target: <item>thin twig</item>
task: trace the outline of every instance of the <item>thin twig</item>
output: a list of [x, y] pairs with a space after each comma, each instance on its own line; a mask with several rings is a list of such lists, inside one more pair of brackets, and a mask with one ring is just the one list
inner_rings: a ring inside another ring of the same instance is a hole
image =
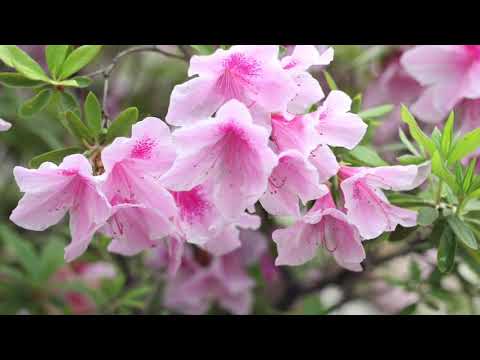
[[108, 102], [109, 80], [112, 73], [118, 64], [121, 59], [131, 54], [141, 52], [152, 52], [159, 53], [165, 56], [175, 58], [184, 61], [188, 61], [189, 57], [188, 54], [180, 55], [174, 54], [161, 49], [159, 45], [143, 45], [139, 46], [134, 46], [127, 49], [121, 52], [115, 56], [110, 64], [103, 68], [91, 73], [84, 75], [88, 77], [93, 77], [103, 75], [104, 81], [103, 99], [102, 103], [103, 111], [103, 126], [107, 127], [109, 119]]

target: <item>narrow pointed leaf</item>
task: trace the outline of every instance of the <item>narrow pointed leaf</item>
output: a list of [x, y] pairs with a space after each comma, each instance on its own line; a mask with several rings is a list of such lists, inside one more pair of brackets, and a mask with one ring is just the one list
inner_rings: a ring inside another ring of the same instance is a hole
[[69, 45], [47, 45], [45, 52], [47, 64], [51, 75], [55, 79], [58, 77], [60, 69], [66, 58], [69, 49]]
[[88, 126], [94, 133], [95, 137], [99, 135], [101, 131], [102, 127], [102, 112], [100, 103], [94, 93], [90, 92], [87, 96], [85, 101], [84, 108], [85, 119]]

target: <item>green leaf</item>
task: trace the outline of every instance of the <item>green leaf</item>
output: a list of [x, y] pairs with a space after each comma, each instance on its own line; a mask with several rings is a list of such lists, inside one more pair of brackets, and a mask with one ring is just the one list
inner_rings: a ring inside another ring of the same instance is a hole
[[437, 256], [437, 266], [440, 272], [444, 273], [448, 273], [453, 269], [457, 244], [456, 239], [452, 230], [450, 227], [446, 226], [444, 229], [439, 241]]
[[7, 72], [3, 72], [5, 73], [0, 73], [0, 83], [8, 87], [35, 87], [39, 86], [44, 85], [44, 82], [36, 80], [32, 80], [19, 73]]
[[60, 164], [64, 158], [69, 155], [80, 153], [82, 152], [82, 149], [78, 147], [68, 147], [70, 148], [58, 149], [47, 152], [40, 155], [36, 156], [30, 160], [29, 165], [32, 168], [37, 168], [43, 163], [48, 161], [52, 162], [56, 164]]
[[455, 215], [451, 215], [446, 218], [450, 227], [453, 231], [456, 237], [465, 244], [465, 245], [474, 250], [478, 250], [478, 245], [474, 234], [470, 228], [460, 219]]
[[432, 130], [431, 138], [433, 141], [437, 149], [443, 153], [442, 149], [441, 151], [442, 132], [437, 128], [439, 127], [435, 127], [433, 131]]
[[358, 117], [359, 116], [363, 119], [379, 118], [389, 113], [393, 110], [394, 106], [389, 104], [385, 104], [387, 105], [384, 105], [368, 109], [358, 113]]
[[122, 112], [118, 116], [112, 123], [108, 129], [105, 141], [107, 144], [112, 142], [115, 138], [123, 136], [129, 136], [130, 134], [132, 125], [138, 120], [138, 109], [135, 107], [131, 107]]
[[101, 45], [84, 45], [77, 48], [70, 53], [61, 68], [60, 75], [60, 79], [62, 80], [69, 77], [83, 68], [91, 62], [99, 53], [102, 47]]
[[436, 147], [434, 143], [420, 128], [417, 123], [415, 119], [410, 113], [408, 109], [402, 104], [401, 109], [401, 116], [404, 122], [408, 125], [411, 136], [415, 139], [417, 143], [423, 147], [428, 153], [432, 155], [436, 151]]
[[441, 139], [441, 148], [444, 154], [448, 157], [449, 152], [453, 137], [454, 121], [454, 113], [455, 112], [451, 111], [443, 131]]
[[388, 164], [380, 157], [376, 151], [369, 147], [360, 145], [353, 149], [350, 153], [351, 156], [367, 165], [375, 167], [380, 166], [387, 166]]
[[6, 66], [14, 68], [13, 60], [7, 45], [0, 45], [0, 60], [4, 62]]
[[352, 101], [351, 112], [354, 113], [358, 113], [361, 111], [362, 105], [362, 94], [360, 93], [354, 97]]
[[433, 224], [438, 217], [439, 215], [438, 211], [436, 208], [428, 207], [422, 207], [418, 209], [417, 223], [422, 226], [427, 226]]
[[331, 90], [337, 90], [338, 88], [333, 78], [328, 71], [324, 70], [323, 69], [323, 73], [325, 77], [325, 78], [330, 89]]
[[59, 92], [60, 96], [60, 104], [61, 110], [60, 110], [63, 116], [65, 116], [66, 112], [69, 111], [75, 113], [79, 118], [81, 114], [78, 102], [75, 96], [68, 92], [64, 91], [65, 92]]
[[480, 148], [480, 128], [478, 128], [466, 134], [457, 141], [450, 154], [448, 158], [448, 163], [453, 164], [458, 161], [461, 160], [468, 155]]
[[73, 133], [80, 141], [84, 140], [91, 144], [95, 142], [93, 133], [82, 121], [76, 114], [68, 110], [66, 114], [66, 119], [70, 128]]
[[2, 45], [7, 47], [11, 57], [11, 63], [15, 69], [29, 79], [42, 81], [49, 82], [50, 80], [46, 75], [41, 66], [26, 53], [15, 45]]
[[405, 155], [404, 155], [397, 157], [397, 159], [401, 165], [410, 165], [412, 164], [417, 165], [422, 163], [426, 160], [423, 158], [424, 157], [407, 154]]
[[48, 104], [51, 98], [52, 94], [51, 89], [43, 89], [36, 95], [22, 104], [19, 110], [19, 114], [23, 117], [30, 117], [39, 112], [43, 110]]
[[15, 253], [16, 258], [22, 266], [32, 277], [36, 275], [38, 271], [39, 267], [39, 259], [32, 244], [29, 242], [21, 238], [17, 233], [13, 231], [6, 225], [2, 224], [0, 227], [0, 236], [3, 240], [5, 244], [12, 248]]
[[432, 163], [432, 172], [442, 180], [447, 183], [450, 188], [457, 194], [459, 190], [455, 177], [445, 166], [437, 149], [433, 155], [431, 165]]
[[417, 308], [417, 304], [411, 304], [402, 309], [398, 314], [399, 315], [410, 315], [414, 314]]
[[71, 79], [55, 82], [52, 84], [62, 86], [71, 87], [84, 88], [90, 86], [92, 82], [92, 79], [88, 77], [84, 76], [78, 76]]
[[54, 79], [58, 77], [60, 69], [64, 62], [66, 58], [67, 54], [69, 50], [69, 45], [47, 45], [45, 52], [46, 60], [51, 74]]
[[405, 134], [401, 128], [399, 128], [399, 137], [401, 141], [414, 156], [420, 157], [420, 154], [415, 147], [410, 141]]
[[100, 103], [94, 93], [90, 92], [87, 96], [84, 105], [84, 109], [85, 119], [88, 126], [92, 131], [96, 138], [100, 133], [102, 128], [102, 112]]
[[56, 239], [53, 239], [48, 241], [47, 245], [44, 247], [40, 257], [40, 269], [38, 278], [43, 281], [46, 281], [65, 263], [64, 258], [64, 244], [60, 241]]
[[210, 54], [214, 53], [215, 50], [213, 46], [211, 45], [189, 45], [199, 53], [197, 54], [204, 55], [210, 55]]
[[463, 189], [465, 193], [468, 193], [472, 184], [475, 175], [475, 171], [477, 162], [477, 158], [473, 158], [470, 162], [465, 174], [465, 176], [463, 180]]

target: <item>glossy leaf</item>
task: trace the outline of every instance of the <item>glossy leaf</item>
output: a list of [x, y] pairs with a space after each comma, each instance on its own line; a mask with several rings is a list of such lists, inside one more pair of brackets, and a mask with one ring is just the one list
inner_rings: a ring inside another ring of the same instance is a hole
[[432, 155], [436, 151], [436, 147], [434, 143], [420, 128], [417, 123], [415, 119], [403, 104], [401, 107], [401, 115], [404, 122], [408, 125], [411, 136], [416, 140], [418, 144], [422, 146], [428, 153]]
[[100, 103], [94, 93], [90, 92], [87, 96], [85, 101], [84, 108], [85, 119], [88, 126], [92, 131], [95, 137], [99, 135], [101, 131], [102, 127], [102, 112]]
[[82, 152], [82, 149], [78, 147], [68, 147], [70, 148], [58, 149], [44, 153], [35, 157], [30, 160], [29, 165], [32, 168], [37, 168], [43, 163], [48, 161], [56, 164], [60, 164], [65, 157], [69, 155], [80, 153]]
[[37, 87], [45, 84], [44, 82], [36, 80], [32, 80], [19, 73], [9, 72], [0, 73], [0, 83], [8, 87]]
[[39, 112], [43, 110], [48, 104], [50, 100], [53, 92], [49, 89], [43, 89], [36, 95], [22, 104], [19, 110], [19, 114], [23, 117], [30, 117]]
[[102, 47], [101, 45], [84, 45], [77, 48], [70, 53], [61, 68], [60, 79], [64, 79], [69, 77], [77, 72], [83, 68], [91, 62], [99, 53]]
[[69, 45], [49, 45], [46, 47], [45, 54], [47, 63], [50, 73], [55, 80], [58, 77], [60, 69], [66, 58], [69, 49]]
[[474, 234], [470, 228], [460, 219], [455, 215], [451, 215], [446, 218], [450, 227], [453, 231], [456, 237], [465, 244], [465, 245], [474, 250], [478, 250], [478, 245]]
[[131, 132], [131, 128], [134, 123], [138, 120], [138, 108], [132, 107], [125, 110], [121, 113], [118, 116], [112, 123], [108, 129], [105, 141], [110, 144], [115, 138], [123, 136], [129, 136]]
[[457, 245], [455, 236], [452, 230], [448, 225], [444, 229], [439, 241], [437, 256], [437, 264], [438, 268], [442, 273], [446, 273], [450, 272], [453, 268], [455, 260], [455, 256], [456, 250]]

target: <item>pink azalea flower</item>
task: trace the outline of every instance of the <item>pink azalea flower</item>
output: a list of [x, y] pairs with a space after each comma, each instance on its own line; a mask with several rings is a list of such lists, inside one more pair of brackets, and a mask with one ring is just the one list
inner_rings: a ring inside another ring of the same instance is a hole
[[400, 104], [410, 105], [419, 97], [423, 90], [422, 86], [406, 72], [400, 62], [401, 53], [397, 52], [388, 60], [378, 78], [371, 82], [364, 94], [363, 105], [364, 108], [370, 108], [386, 104], [391, 104], [395, 106], [392, 112], [387, 115], [382, 121], [380, 126], [376, 129], [375, 136], [375, 142], [378, 144], [384, 144], [389, 142], [398, 138], [398, 128], [403, 125], [400, 114]]
[[317, 169], [299, 152], [295, 150], [287, 150], [279, 155], [278, 165], [274, 169], [269, 179], [267, 190], [260, 199], [260, 202], [266, 211], [273, 215], [300, 217], [299, 198], [305, 206], [308, 201], [316, 199], [328, 193], [328, 188], [324, 185], [320, 185]]
[[411, 108], [412, 112], [422, 120], [426, 122], [435, 123], [442, 121], [454, 107], [463, 99], [473, 99], [480, 98], [480, 45], [427, 45], [415, 47], [404, 54], [401, 61], [407, 72], [416, 79], [419, 83], [427, 88]]
[[322, 105], [316, 112], [312, 114], [316, 120], [316, 128], [320, 137], [320, 142], [331, 146], [340, 147], [344, 147], [348, 149], [352, 149], [359, 144], [366, 132], [367, 126], [359, 116], [350, 112], [352, 101], [348, 95], [338, 90], [335, 90], [330, 92]]
[[289, 102], [287, 110], [291, 113], [298, 114], [302, 114], [308, 111], [312, 105], [323, 99], [324, 94], [318, 81], [306, 71], [311, 67], [320, 65], [324, 66], [329, 64], [333, 59], [334, 52], [333, 48], [329, 48], [320, 54], [316, 47], [312, 45], [296, 45], [292, 54], [281, 59], [281, 66], [287, 71], [294, 81], [297, 86], [297, 95]]
[[193, 126], [180, 129], [173, 134], [179, 153], [174, 165], [164, 176], [162, 180], [171, 191], [187, 191], [210, 180], [213, 182], [213, 198], [216, 205], [227, 219], [235, 219], [260, 198], [266, 189], [269, 175], [277, 163], [277, 157], [268, 145], [268, 132], [262, 127], [254, 124], [246, 106], [236, 100], [232, 100], [219, 109], [215, 118], [211, 118]]
[[11, 128], [12, 124], [4, 120], [0, 119], [0, 132], [7, 131]]
[[25, 194], [10, 216], [10, 220], [23, 228], [36, 231], [42, 231], [51, 226], [57, 224], [68, 211], [70, 215], [70, 229], [72, 236], [72, 242], [65, 249], [65, 261], [70, 261], [81, 255], [87, 248], [94, 233], [102, 226], [111, 214], [111, 208], [107, 200], [100, 190], [98, 180], [92, 176], [92, 169], [90, 163], [83, 155], [76, 154], [65, 157], [62, 163], [58, 166], [49, 162], [43, 163], [39, 169], [28, 169], [18, 166], [14, 168], [14, 175], [19, 188]]
[[430, 170], [429, 166], [420, 166], [410, 165], [408, 166], [389, 166], [373, 168], [362, 168], [342, 167], [338, 173], [342, 181], [341, 186], [345, 201], [345, 206], [349, 220], [357, 227], [362, 237], [366, 239], [376, 238], [384, 232], [394, 231], [398, 224], [407, 227], [416, 226], [417, 212], [391, 205], [382, 190], [406, 191], [414, 189], [424, 182]]
[[105, 169], [103, 189], [113, 208], [113, 213], [107, 224], [102, 230], [107, 236], [111, 236], [113, 240], [109, 246], [110, 251], [126, 255], [133, 255], [147, 248], [157, 245], [159, 240], [173, 231], [173, 220], [177, 213], [175, 202], [171, 194], [162, 186], [159, 179], [171, 166], [175, 158], [175, 154], [168, 126], [159, 119], [151, 117], [133, 125], [131, 138], [118, 138], [102, 151], [102, 161]]
[[361, 263], [365, 258], [365, 254], [358, 231], [348, 220], [346, 215], [341, 211], [337, 209], [330, 193], [328, 194], [316, 201], [315, 205], [310, 210], [302, 219], [289, 228], [276, 230], [272, 235], [274, 242], [277, 244], [278, 256], [275, 263], [277, 266], [282, 265], [290, 265], [292, 266], [301, 265], [315, 257], [318, 247], [323, 246], [331, 253], [338, 264], [343, 267], [352, 271], [362, 271]]
[[156, 269], [167, 269], [168, 276], [175, 276], [182, 263], [182, 259], [184, 255], [185, 247], [185, 240], [181, 237], [171, 235], [165, 238], [164, 245], [157, 246], [148, 253], [148, 257], [146, 262], [149, 267]]
[[205, 119], [213, 114], [224, 104], [232, 99], [237, 99], [250, 107], [257, 106], [267, 113], [280, 112], [286, 110], [288, 102], [296, 95], [296, 85], [289, 75], [282, 67], [278, 58], [279, 49], [277, 45], [236, 45], [227, 50], [219, 49], [213, 54], [208, 56], [192, 56], [188, 72], [189, 76], [199, 75], [181, 85], [177, 85], [172, 92], [170, 104], [166, 119], [169, 124], [180, 126], [190, 124]]
[[240, 315], [249, 313], [252, 305], [253, 299], [251, 291], [255, 283], [249, 277], [238, 251], [219, 257], [199, 262], [191, 248], [187, 248], [182, 264], [175, 277], [169, 279], [165, 289], [164, 303], [167, 308], [185, 314], [205, 314], [214, 302], [231, 313]]
[[198, 245], [203, 249], [216, 256], [221, 256], [230, 253], [242, 245], [240, 238], [240, 232], [239, 228], [246, 229], [257, 230], [261, 224], [261, 220], [259, 216], [255, 215], [251, 215], [247, 213], [244, 213], [238, 217], [237, 220], [225, 226], [222, 231], [216, 234], [203, 244]]
[[315, 130], [315, 120], [310, 114], [294, 116], [287, 113], [280, 114], [271, 114], [271, 138], [274, 150], [278, 153], [288, 150], [296, 150], [307, 157], [320, 143], [320, 137]]

